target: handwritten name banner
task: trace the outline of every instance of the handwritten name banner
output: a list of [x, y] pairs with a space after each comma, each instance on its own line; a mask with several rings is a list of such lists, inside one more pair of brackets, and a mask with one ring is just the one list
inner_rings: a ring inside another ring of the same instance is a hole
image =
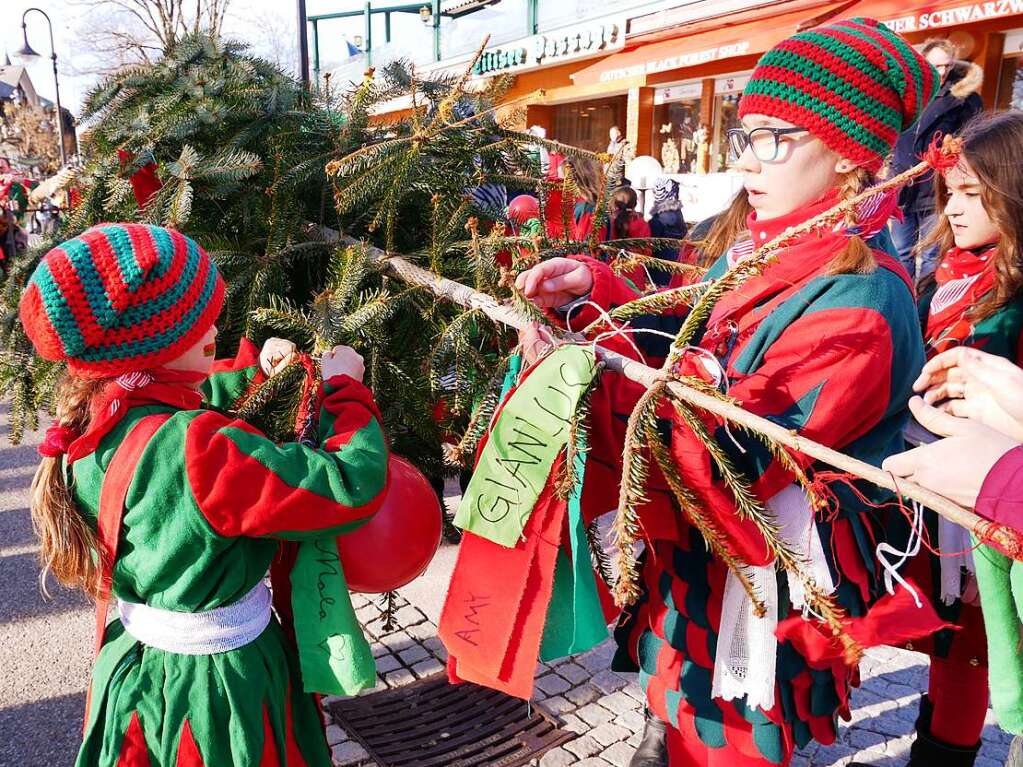
[[355, 615], [339, 558], [335, 538], [303, 542], [299, 545], [296, 561], [291, 573], [292, 597], [294, 624], [304, 691], [336, 695], [353, 695], [361, 690], [375, 686], [376, 674], [372, 652]]
[[531, 370], [505, 403], [492, 429], [455, 517], [454, 525], [506, 547], [514, 547], [521, 538], [527, 521], [547, 480], [555, 460], [567, 443], [571, 419], [595, 372], [595, 360], [592, 348], [567, 345], [558, 348]]

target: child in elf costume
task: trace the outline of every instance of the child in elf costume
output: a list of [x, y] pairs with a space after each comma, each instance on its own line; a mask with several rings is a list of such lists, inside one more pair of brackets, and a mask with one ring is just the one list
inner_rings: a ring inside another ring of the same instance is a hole
[[[619, 622], [617, 668], [638, 670], [649, 708], [647, 731], [632, 763], [636, 767], [696, 765], [785, 765], [801, 745], [835, 740], [837, 714], [848, 715], [848, 697], [857, 670], [845, 663], [830, 634], [808, 619], [801, 584], [778, 570], [757, 529], [736, 514], [735, 502], [690, 426], [668, 406], [660, 411], [662, 434], [670, 433], [670, 454], [701, 511], [726, 533], [729, 549], [766, 602], [766, 614], [758, 619], [737, 576], [713, 553], [698, 531], [652, 481], [639, 519], [646, 545], [641, 568], [641, 594]], [[874, 465], [899, 448], [911, 384], [923, 362], [923, 350], [909, 277], [893, 258], [870, 245], [895, 208], [895, 194], [882, 194], [836, 225], [806, 233], [786, 243], [766, 270], [723, 295], [674, 372], [715, 383], [744, 408]], [[749, 230], [706, 275], [715, 279], [763, 244], [869, 186], [898, 135], [911, 126], [938, 88], [938, 74], [903, 39], [873, 19], [852, 19], [798, 33], [761, 57], [739, 103], [742, 126], [729, 134], [753, 212], [742, 227]], [[887, 498], [857, 482], [858, 494], [838, 482], [833, 487], [837, 503], [816, 514], [794, 475], [761, 442], [704, 413], [705, 426], [776, 518], [784, 539], [808, 562], [815, 581], [849, 615], [849, 630], [865, 645], [922, 635], [941, 625], [928, 604], [918, 611], [906, 591], [887, 596], [873, 552], [884, 533], [877, 505]], [[572, 329], [585, 327], [607, 310], [636, 298], [626, 283], [602, 263], [584, 257], [550, 260], [519, 276], [518, 287], [541, 306], [561, 311]], [[590, 458], [581, 502], [593, 514], [607, 511], [617, 496], [625, 422], [643, 387], [607, 373], [591, 399]], [[667, 341], [640, 331], [630, 337], [652, 366], [668, 354]], [[632, 322], [633, 328], [661, 330], [674, 336], [684, 318], [680, 313], [644, 316]], [[635, 358], [631, 343], [605, 337], [601, 342]], [[812, 476], [818, 467], [805, 455], [792, 456]]]
[[[219, 412], [265, 376], [255, 346], [244, 342], [236, 361], [214, 362], [216, 319], [223, 302], [224, 284], [209, 256], [193, 241], [177, 232], [136, 223], [97, 226], [49, 251], [35, 270], [21, 299], [19, 315], [39, 355], [69, 364], [57, 397], [57, 417], [39, 450], [43, 457], [32, 486], [32, 514], [41, 537], [44, 564], [59, 580], [97, 596], [97, 651], [78, 766], [331, 765], [317, 700], [309, 691], [353, 692], [372, 683], [373, 671], [340, 574], [335, 537], [367, 520], [379, 507], [385, 490], [387, 449], [372, 394], [361, 384], [362, 361], [353, 350], [340, 346], [324, 356], [318, 446], [293, 443], [278, 445], [249, 424]], [[294, 541], [285, 571], [274, 573], [274, 598], [300, 648], [297, 656], [273, 613], [266, 575], [283, 542]], [[106, 625], [106, 606], [115, 597], [120, 617]], [[316, 626], [338, 620], [342, 626], [317, 635]]]
[[[933, 233], [918, 246], [923, 250], [937, 246], [943, 254], [930, 286], [922, 286], [921, 313], [928, 359], [957, 346], [975, 347], [1018, 364], [1023, 363], [1023, 215], [1023, 177], [1016, 160], [1023, 151], [1023, 115], [1012, 111], [981, 115], [965, 125], [959, 164], [935, 178], [937, 209], [942, 212]], [[906, 568], [909, 575], [928, 590], [940, 616], [958, 627], [942, 631], [910, 647], [931, 654], [929, 693], [922, 698], [916, 738], [911, 751], [910, 764], [972, 765], [978, 751], [988, 703], [988, 659], [982, 611], [977, 599], [975, 557], [969, 532], [925, 509], [923, 518], [931, 541], [941, 553], [915, 557]], [[913, 422], [907, 430], [907, 441], [914, 445], [934, 439]]]

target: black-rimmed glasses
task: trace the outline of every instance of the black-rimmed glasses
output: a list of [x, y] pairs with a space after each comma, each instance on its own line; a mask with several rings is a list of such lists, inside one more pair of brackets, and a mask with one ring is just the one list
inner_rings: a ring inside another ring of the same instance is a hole
[[760, 162], [770, 162], [777, 159], [782, 136], [798, 133], [806, 132], [806, 129], [799, 127], [780, 128], [770, 127], [760, 127], [747, 131], [742, 128], [734, 128], [728, 129], [727, 134], [732, 160], [738, 160], [747, 147], [751, 147], [754, 155]]

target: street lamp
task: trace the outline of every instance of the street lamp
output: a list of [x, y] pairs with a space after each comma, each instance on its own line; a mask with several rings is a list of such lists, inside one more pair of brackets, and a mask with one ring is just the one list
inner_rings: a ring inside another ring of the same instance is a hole
[[23, 37], [24, 43], [21, 49], [15, 52], [15, 57], [27, 63], [41, 58], [40, 54], [31, 47], [28, 40], [26, 18], [29, 13], [34, 11], [42, 14], [47, 21], [49, 28], [51, 47], [51, 61], [52, 59], [55, 85], [56, 120], [58, 128], [58, 135], [61, 163], [63, 167], [67, 162], [64, 140], [63, 120], [59, 92], [59, 85], [56, 54], [53, 37], [52, 23], [48, 15], [42, 9], [34, 8], [29, 8], [23, 13], [22, 22]]

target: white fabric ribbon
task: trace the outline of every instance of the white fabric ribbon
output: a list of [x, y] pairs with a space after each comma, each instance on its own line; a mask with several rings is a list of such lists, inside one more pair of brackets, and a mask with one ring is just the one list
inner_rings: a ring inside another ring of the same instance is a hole
[[[727, 701], [745, 697], [747, 706], [768, 711], [775, 705], [777, 642], [775, 631], [780, 617], [776, 567], [772, 564], [760, 567], [748, 566], [742, 570], [767, 611], [760, 619], [754, 614], [752, 601], [736, 575], [730, 570], [726, 579], [712, 681], [712, 696]], [[785, 488], [767, 502], [767, 509], [774, 514], [780, 538], [804, 563], [808, 574], [822, 592], [830, 594], [834, 586], [809, 499], [802, 487], [794, 484]], [[787, 573], [790, 605], [803, 611], [804, 619], [809, 615], [804, 586], [797, 577]]]
[[249, 593], [231, 605], [195, 613], [173, 611], [121, 600], [117, 602], [121, 621], [126, 631], [142, 644], [169, 652], [187, 655], [208, 655], [237, 649], [257, 639], [271, 621], [271, 593], [265, 581], [260, 581]]

